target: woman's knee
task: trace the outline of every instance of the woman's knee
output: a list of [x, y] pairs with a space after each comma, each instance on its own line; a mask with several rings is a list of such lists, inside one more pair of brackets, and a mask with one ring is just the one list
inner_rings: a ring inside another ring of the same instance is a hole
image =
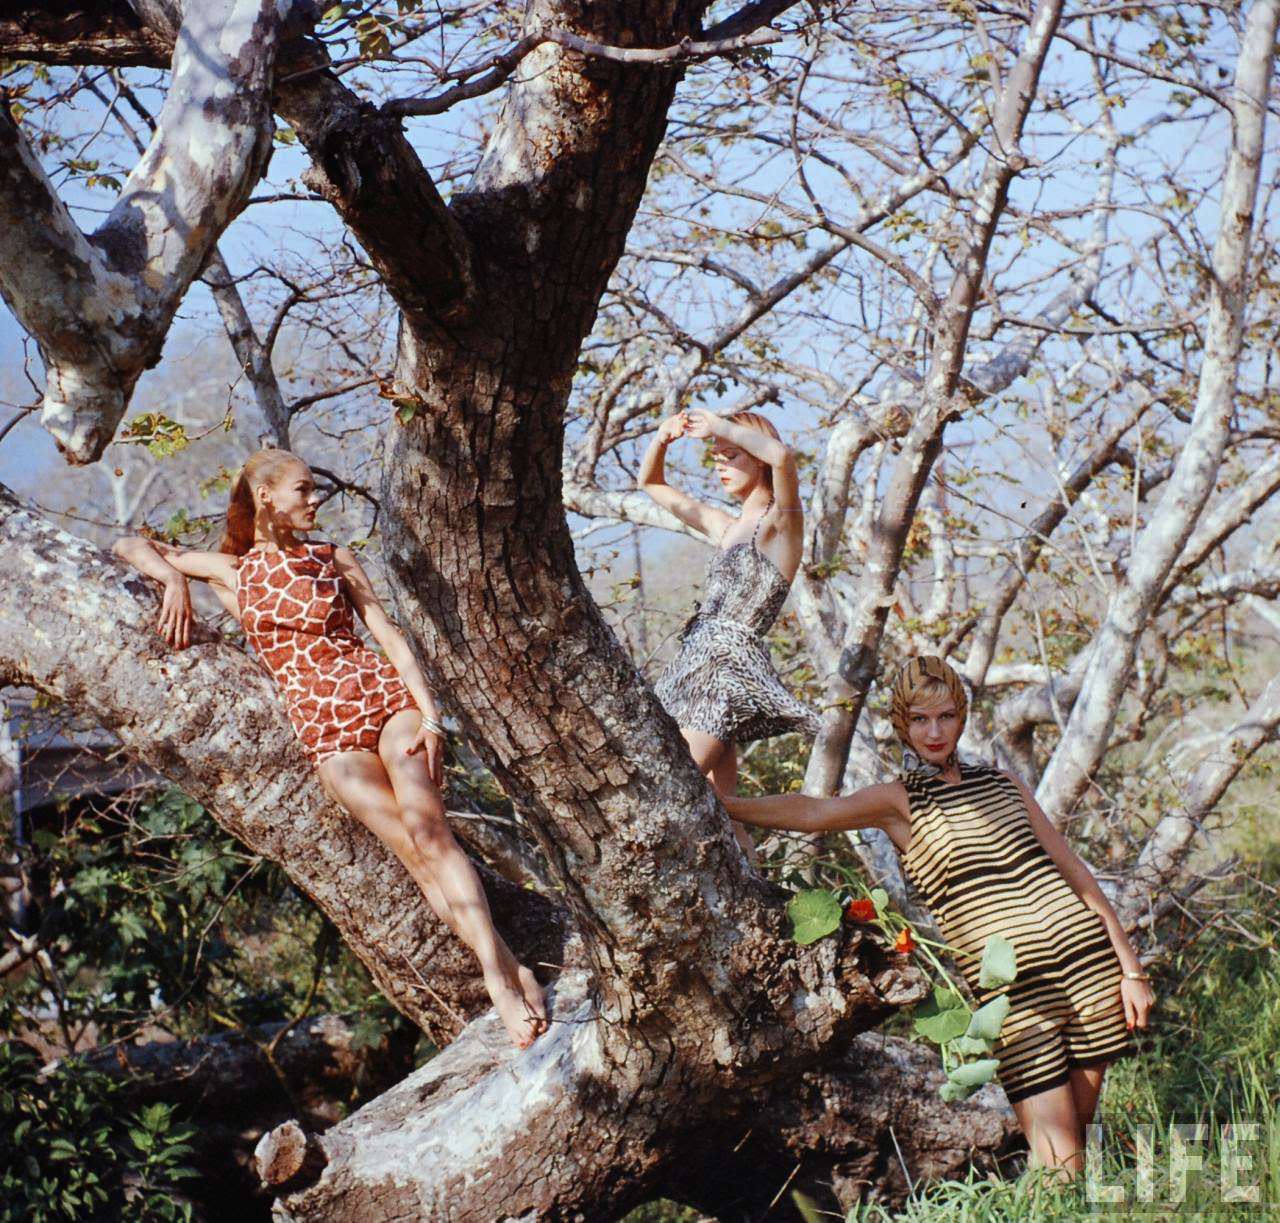
[[415, 804], [400, 807], [399, 815], [417, 852], [428, 861], [438, 858], [453, 847], [454, 840], [442, 810], [431, 804]]

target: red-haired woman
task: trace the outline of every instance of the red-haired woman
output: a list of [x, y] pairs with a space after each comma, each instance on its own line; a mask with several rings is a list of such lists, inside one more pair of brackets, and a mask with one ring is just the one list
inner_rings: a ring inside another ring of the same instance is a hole
[[[813, 735], [818, 729], [818, 716], [785, 689], [772, 667], [764, 637], [780, 612], [800, 563], [803, 541], [803, 518], [795, 459], [768, 419], [748, 410], [723, 417], [698, 408], [669, 417], [661, 423], [641, 463], [637, 485], [663, 507], [717, 545], [707, 570], [703, 600], [682, 631], [679, 651], [657, 681], [655, 694], [678, 723], [696, 764], [722, 796], [735, 793], [737, 778], [737, 743], [798, 730]], [[670, 443], [681, 436], [714, 440], [715, 472], [727, 494], [743, 506], [736, 517], [665, 483], [664, 454]], [[747, 857], [754, 860], [753, 845], [745, 828], [734, 826]]]
[[[288, 451], [266, 448], [248, 459], [232, 490], [224, 539], [218, 552], [178, 548], [139, 537], [122, 538], [114, 552], [165, 587], [158, 627], [177, 649], [187, 646], [192, 615], [187, 579], [204, 580], [245, 630], [246, 636], [278, 687], [293, 726], [327, 793], [381, 839], [404, 863], [436, 913], [477, 955], [489, 993], [514, 1043], [525, 1048], [547, 1026], [542, 992], [530, 969], [519, 964], [495, 928], [479, 878], [447, 826], [442, 798], [444, 733], [434, 699], [405, 639], [387, 616], [361, 565], [349, 550], [302, 538], [314, 525], [320, 498], [308, 465]], [[354, 631], [357, 613], [386, 655], [385, 660], [365, 646]]]
[[1091, 1123], [1108, 1064], [1135, 1051], [1131, 1029], [1147, 1027], [1154, 996], [1121, 922], [1090, 871], [1044, 814], [1023, 781], [997, 769], [960, 763], [955, 752], [967, 713], [967, 696], [955, 670], [936, 656], [918, 656], [904, 665], [894, 684], [891, 719], [908, 756], [902, 779], [829, 799], [792, 795], [723, 800], [731, 816], [754, 825], [809, 832], [877, 827], [885, 831], [901, 854], [903, 865], [949, 943], [964, 955], [958, 963], [981, 1006], [1001, 991], [982, 989], [976, 969], [989, 936], [1001, 935], [1015, 946], [1018, 974], [1008, 992], [1010, 1007], [995, 1050], [999, 1077], [1038, 1164], [1071, 1178], [1082, 1168], [1086, 1126]]

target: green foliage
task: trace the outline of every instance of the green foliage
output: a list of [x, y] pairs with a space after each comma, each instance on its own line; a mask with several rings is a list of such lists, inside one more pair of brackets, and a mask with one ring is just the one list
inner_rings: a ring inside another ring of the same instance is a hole
[[987, 941], [980, 965], [979, 984], [982, 989], [995, 988], [1012, 983], [1016, 975], [1016, 951], [1012, 944], [1001, 935], [992, 935]]
[[128, 443], [144, 445], [152, 455], [158, 458], [168, 457], [186, 448], [190, 440], [183, 425], [159, 413], [145, 413], [131, 419], [121, 432], [118, 440]]
[[[257, 1023], [286, 1020], [300, 1012], [315, 980], [315, 1010], [353, 1011], [371, 1004], [384, 1009], [362, 968], [337, 937], [331, 925], [296, 890], [282, 872], [250, 854], [224, 833], [193, 799], [169, 789], [129, 809], [67, 813], [60, 828], [37, 828], [32, 872], [49, 878], [51, 895], [43, 907], [41, 938], [57, 967], [58, 1004], [63, 1026], [71, 1035], [91, 1025], [100, 1041], [131, 1037], [144, 1027], [159, 1026], [180, 1037]], [[0, 1031], [31, 1024], [53, 982], [38, 971], [0, 981]]]
[[[0, 980], [0, 1032], [39, 1034], [43, 1042], [74, 1049], [160, 1031], [181, 1038], [323, 1012], [357, 1012], [355, 1044], [369, 1048], [385, 1041], [394, 1014], [329, 923], [277, 869], [247, 853], [188, 796], [170, 789], [133, 805], [64, 812], [56, 826], [36, 827], [30, 872], [44, 884], [40, 938], [48, 957]], [[0, 1096], [0, 1167], [9, 1180], [0, 1184], [0, 1223], [11, 1218], [182, 1219], [187, 1209], [172, 1203], [172, 1185], [185, 1179], [187, 1119], [161, 1104], [124, 1117], [111, 1081], [72, 1060], [35, 1088], [38, 1059], [26, 1045], [15, 1042], [6, 1047]], [[35, 1127], [45, 1136], [33, 1148], [29, 1132]], [[131, 1195], [124, 1209], [116, 1209], [121, 1192]], [[10, 1199], [23, 1205], [6, 1214]], [[57, 1020], [48, 1018], [51, 997]]]
[[786, 907], [787, 916], [791, 924], [791, 935], [797, 943], [808, 945], [838, 929], [841, 921], [842, 908], [838, 900], [827, 888], [803, 890], [791, 898]]
[[962, 997], [952, 989], [937, 984], [929, 998], [915, 1007], [914, 1014], [914, 1025], [917, 1033], [936, 1044], [943, 1045], [965, 1034], [970, 1024], [970, 1013]]
[[122, 1112], [118, 1102], [120, 1087], [106, 1076], [74, 1063], [42, 1078], [40, 1058], [27, 1045], [11, 1040], [0, 1045], [0, 1223], [99, 1218], [166, 1221], [192, 1219], [191, 1207], [175, 1196], [182, 1182], [197, 1175], [188, 1165], [190, 1128], [176, 1123], [171, 1106], [155, 1103], [134, 1114]]
[[1007, 994], [1002, 994], [978, 1009], [973, 1014], [964, 1035], [972, 1040], [993, 1042], [998, 1039], [1003, 1024], [1010, 1010], [1010, 1004]]

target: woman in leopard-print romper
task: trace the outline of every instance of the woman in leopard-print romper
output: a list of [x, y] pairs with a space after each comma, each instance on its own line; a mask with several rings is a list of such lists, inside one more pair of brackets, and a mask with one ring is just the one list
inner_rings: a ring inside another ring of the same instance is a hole
[[[177, 548], [135, 536], [117, 541], [115, 552], [165, 587], [159, 627], [173, 646], [186, 647], [192, 617], [187, 578], [204, 580], [242, 625], [249, 642], [276, 685], [297, 736], [330, 796], [357, 817], [401, 859], [438, 915], [478, 956], [488, 991], [514, 1043], [524, 1048], [547, 1026], [541, 989], [530, 970], [518, 962], [494, 927], [479, 877], [447, 827], [443, 803], [443, 727], [432, 695], [404, 637], [388, 619], [362, 567], [350, 551], [299, 537], [314, 526], [320, 497], [308, 466], [288, 451], [266, 449], [249, 458], [233, 490], [223, 544], [217, 553]], [[357, 613], [388, 657], [384, 659], [365, 646], [354, 629]]]
[[[794, 731], [816, 734], [818, 715], [786, 690], [772, 667], [764, 636], [782, 609], [799, 563], [804, 532], [794, 458], [766, 417], [743, 411], [725, 418], [697, 408], [662, 421], [642, 462], [637, 483], [659, 504], [718, 544], [708, 567], [703, 601], [682, 630], [679, 650], [656, 684], [655, 693], [678, 723], [696, 763], [722, 796], [737, 792], [737, 743]], [[728, 493], [744, 504], [738, 518], [667, 485], [663, 472], [665, 449], [679, 436], [715, 439], [715, 472]], [[735, 823], [735, 832], [752, 862], [755, 852], [746, 829]]]

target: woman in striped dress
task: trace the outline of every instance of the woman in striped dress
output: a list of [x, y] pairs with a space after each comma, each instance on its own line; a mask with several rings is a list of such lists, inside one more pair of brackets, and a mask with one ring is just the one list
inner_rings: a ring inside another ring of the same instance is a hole
[[1154, 996], [1122, 925], [1091, 873], [1047, 818], [1022, 780], [997, 769], [958, 764], [955, 750], [965, 722], [967, 698], [956, 672], [940, 658], [922, 655], [905, 665], [893, 689], [892, 719], [896, 732], [919, 763], [900, 780], [825, 800], [797, 795], [722, 800], [733, 817], [746, 823], [799, 831], [883, 828], [898, 848], [907, 874], [924, 899], [948, 943], [961, 951], [960, 968], [981, 1006], [1001, 991], [979, 988], [976, 968], [989, 935], [1000, 934], [1014, 944], [1018, 975], [1009, 990], [1010, 1009], [997, 1044], [998, 1075], [1037, 1162], [1072, 1176], [1082, 1168], [1085, 1128], [1092, 1120], [1107, 1065], [1134, 1052], [1132, 1029], [1146, 1028]]

